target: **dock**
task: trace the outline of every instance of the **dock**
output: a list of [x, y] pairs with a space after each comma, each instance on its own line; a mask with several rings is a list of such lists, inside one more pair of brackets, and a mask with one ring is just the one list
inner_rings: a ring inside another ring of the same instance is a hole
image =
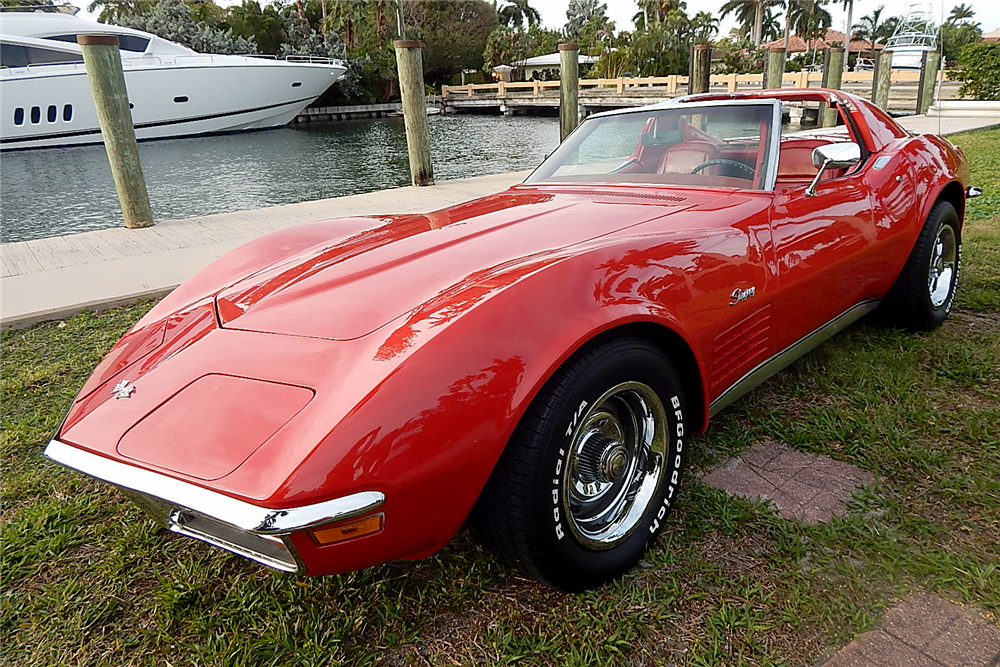
[[[397, 116], [402, 117], [402, 102], [391, 102], [389, 103], [353, 105], [308, 107], [302, 110], [291, 123], [294, 125], [321, 122], [378, 118]], [[428, 108], [441, 109], [443, 98], [439, 95], [428, 95], [426, 99]]]
[[[432, 187], [407, 187], [260, 209], [157, 222], [153, 227], [129, 230], [121, 227], [0, 245], [0, 326], [22, 327], [43, 321], [64, 318], [82, 310], [108, 308], [142, 299], [163, 296], [214, 259], [249, 240], [289, 226], [354, 215], [427, 212], [503, 190], [524, 180], [529, 171], [516, 172], [440, 182]], [[1000, 116], [966, 118], [913, 116], [900, 120], [912, 132], [950, 134], [1000, 125]]]
[[[456, 86], [443, 85], [440, 104], [446, 113], [476, 113], [533, 114], [558, 109], [560, 81], [533, 80], [524, 82], [497, 82]], [[579, 103], [585, 115], [609, 109], [641, 106], [665, 101], [688, 94], [688, 76], [671, 75], [658, 77], [580, 78]], [[913, 113], [916, 107], [920, 71], [892, 70], [888, 111], [896, 113]], [[746, 92], [762, 89], [763, 74], [716, 74], [711, 76], [709, 93]], [[864, 97], [871, 97], [873, 72], [844, 72], [841, 87], [844, 91]], [[822, 72], [785, 72], [782, 85], [786, 88], [822, 87]], [[950, 80], [946, 71], [941, 82], [939, 99], [958, 99], [961, 82]]]

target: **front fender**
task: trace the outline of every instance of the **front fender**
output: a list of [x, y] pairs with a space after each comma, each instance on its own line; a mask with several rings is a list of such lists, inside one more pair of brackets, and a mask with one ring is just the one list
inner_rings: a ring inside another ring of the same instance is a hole
[[[382, 491], [385, 495], [385, 534], [380, 539], [386, 550], [380, 558], [423, 558], [447, 544], [466, 518], [518, 422], [535, 394], [567, 357], [595, 335], [621, 325], [643, 322], [671, 329], [690, 349], [702, 374], [711, 341], [699, 339], [689, 325], [719, 310], [704, 300], [732, 284], [732, 274], [741, 270], [741, 262], [706, 259], [689, 233], [684, 236], [633, 237], [626, 241], [594, 242], [484, 271], [433, 301], [381, 328], [365, 346], [368, 357], [356, 363], [385, 364], [385, 378], [346, 414], [289, 478], [285, 502], [300, 504], [346, 487]], [[341, 569], [331, 554], [329, 572]], [[695, 397], [707, 407], [707, 396]]]

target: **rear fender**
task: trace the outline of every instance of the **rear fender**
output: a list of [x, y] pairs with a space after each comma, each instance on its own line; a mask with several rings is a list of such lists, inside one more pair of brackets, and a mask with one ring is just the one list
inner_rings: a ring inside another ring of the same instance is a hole
[[965, 189], [970, 184], [971, 174], [963, 155], [948, 141], [935, 135], [921, 135], [924, 145], [919, 153], [920, 166], [916, 169], [927, 177], [922, 183], [918, 178], [917, 200], [921, 202], [921, 214], [919, 219], [921, 223], [927, 218], [933, 205], [940, 199], [948, 200], [955, 208], [959, 218], [960, 225], [964, 222], [965, 204]]

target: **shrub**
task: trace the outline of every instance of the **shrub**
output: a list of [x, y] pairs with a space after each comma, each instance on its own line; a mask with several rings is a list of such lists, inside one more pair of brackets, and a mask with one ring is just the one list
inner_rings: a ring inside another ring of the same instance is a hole
[[952, 76], [964, 82], [959, 92], [962, 97], [968, 95], [979, 100], [1000, 100], [1000, 42], [981, 42], [983, 43], [967, 44], [962, 50], [958, 60], [958, 66]]

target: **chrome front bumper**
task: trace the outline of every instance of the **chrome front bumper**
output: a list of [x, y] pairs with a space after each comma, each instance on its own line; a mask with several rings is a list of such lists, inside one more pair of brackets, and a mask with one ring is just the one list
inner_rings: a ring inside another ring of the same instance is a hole
[[44, 450], [45, 456], [54, 461], [116, 486], [148, 513], [172, 531], [198, 539], [283, 571], [304, 573], [305, 569], [289, 537], [292, 533], [359, 516], [379, 507], [386, 498], [381, 492], [367, 491], [315, 504], [285, 509], [264, 508], [193, 484], [84, 451], [53, 439]]

